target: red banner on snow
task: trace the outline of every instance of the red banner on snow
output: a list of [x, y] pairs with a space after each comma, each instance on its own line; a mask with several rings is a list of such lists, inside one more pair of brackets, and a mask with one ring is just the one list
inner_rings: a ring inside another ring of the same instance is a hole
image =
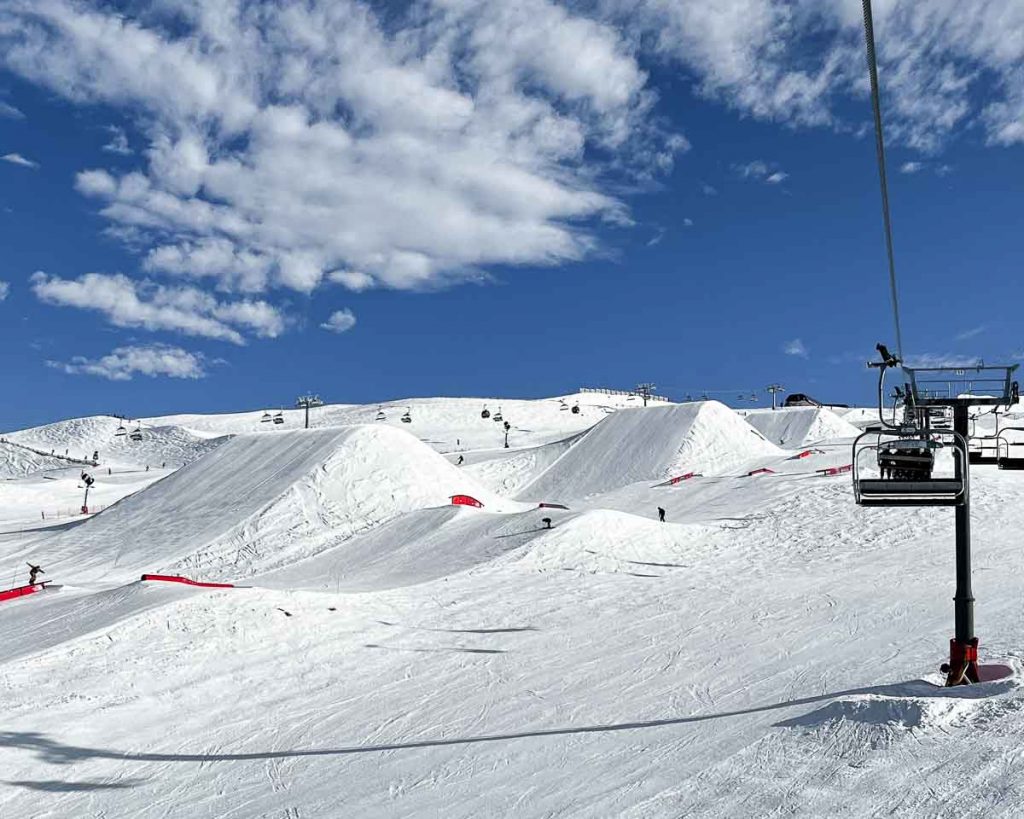
[[469, 495], [461, 494], [450, 496], [451, 504], [454, 505], [464, 505], [478, 508], [482, 508], [483, 504], [478, 500]]
[[818, 474], [825, 476], [833, 476], [851, 472], [852, 470], [852, 464], [817, 470]]
[[234, 584], [195, 581], [181, 576], [153, 574], [142, 574], [141, 581], [174, 582], [193, 586], [217, 588], [235, 588]]

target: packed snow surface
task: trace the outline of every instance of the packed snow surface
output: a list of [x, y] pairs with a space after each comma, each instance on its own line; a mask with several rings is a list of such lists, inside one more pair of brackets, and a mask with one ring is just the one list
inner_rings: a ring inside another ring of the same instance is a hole
[[[774, 410], [759, 410], [747, 411], [743, 413], [745, 420], [764, 435], [771, 442], [787, 448], [796, 448], [810, 446], [824, 441], [855, 437], [862, 431], [841, 418], [830, 409], [813, 407], [797, 407]], [[877, 411], [873, 418], [877, 424]]]
[[[305, 432], [295, 410], [278, 426], [253, 413], [143, 419], [142, 429], [175, 430], [154, 440], [153, 454], [181, 452], [180, 465], [120, 461], [116, 419], [80, 419], [12, 434], [51, 448], [102, 449], [95, 493], [115, 503], [95, 516], [40, 522], [39, 507], [77, 497], [76, 468], [29, 471], [1, 484], [0, 575], [25, 584], [28, 561], [42, 564], [53, 587], [0, 605], [0, 817], [339, 817], [1017, 816], [1024, 812], [1024, 771], [1017, 762], [1024, 737], [1024, 609], [1020, 604], [1024, 557], [1012, 533], [1024, 526], [1024, 473], [972, 468], [975, 597], [986, 683], [946, 690], [937, 671], [953, 629], [953, 512], [939, 509], [865, 510], [854, 505], [848, 476], [827, 477], [828, 468], [849, 463], [851, 431], [820, 411], [777, 413], [769, 430], [715, 402], [637, 408], [627, 397], [589, 393], [533, 402], [487, 399], [518, 431], [504, 449], [504, 428], [480, 416], [483, 399], [423, 399], [383, 406], [318, 408]], [[153, 571], [238, 582], [243, 588], [211, 589], [139, 580]], [[462, 493], [483, 507], [450, 505]]]

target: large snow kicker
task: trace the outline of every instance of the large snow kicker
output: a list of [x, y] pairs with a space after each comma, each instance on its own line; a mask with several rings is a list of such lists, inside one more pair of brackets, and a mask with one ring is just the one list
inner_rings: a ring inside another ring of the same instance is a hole
[[275, 568], [311, 555], [409, 511], [450, 504], [450, 495], [468, 491], [497, 512], [510, 506], [408, 433], [387, 427], [355, 426], [331, 429], [237, 436], [198, 460], [77, 527], [34, 538], [25, 552], [74, 582], [124, 582], [137, 579], [140, 573], [170, 571], [212, 579], [235, 578]]
[[841, 418], [829, 409], [814, 407], [797, 407], [774, 410], [758, 410], [750, 411], [745, 414], [745, 420], [764, 435], [771, 442], [785, 448], [802, 448], [821, 441], [855, 437], [860, 433], [859, 429]]
[[520, 492], [519, 497], [552, 500], [579, 498], [606, 492], [640, 481], [660, 481], [691, 471], [710, 473], [723, 470], [753, 459], [780, 455], [780, 449], [767, 441], [734, 412], [719, 402], [710, 401], [680, 405], [623, 410], [609, 416], [584, 436], [547, 470]]

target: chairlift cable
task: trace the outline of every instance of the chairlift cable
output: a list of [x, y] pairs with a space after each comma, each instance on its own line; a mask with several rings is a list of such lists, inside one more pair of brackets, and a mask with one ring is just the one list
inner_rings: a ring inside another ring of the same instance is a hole
[[871, 0], [862, 0], [866, 49], [870, 81], [878, 166], [879, 171], [883, 216], [889, 271], [889, 276], [896, 340], [897, 356], [902, 360], [903, 350], [897, 288], [886, 167], [884, 142], [875, 46]]

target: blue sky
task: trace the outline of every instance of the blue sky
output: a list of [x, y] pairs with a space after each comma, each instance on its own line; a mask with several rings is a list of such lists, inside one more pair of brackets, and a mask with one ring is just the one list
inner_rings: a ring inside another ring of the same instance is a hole
[[[100, 411], [132, 415], [286, 406], [305, 390], [338, 402], [370, 402], [414, 395], [545, 396], [591, 386], [626, 387], [650, 379], [674, 399], [706, 389], [727, 400], [772, 382], [833, 401], [870, 401], [872, 379], [863, 366], [876, 341], [892, 339], [878, 189], [855, 4], [738, 0], [724, 4], [526, 1], [489, 9], [475, 0], [389, 5], [313, 2], [301, 12], [271, 3], [222, 4], [200, 12], [185, 3], [85, 4], [10, 1], [0, 4], [0, 291], [0, 361], [5, 387], [0, 429]], [[978, 3], [958, 17], [937, 3], [891, 2], [877, 18], [906, 353], [935, 359], [1019, 359], [1024, 158], [1024, 97], [1013, 72], [1024, 57], [1024, 13], [1010, 0]]]

